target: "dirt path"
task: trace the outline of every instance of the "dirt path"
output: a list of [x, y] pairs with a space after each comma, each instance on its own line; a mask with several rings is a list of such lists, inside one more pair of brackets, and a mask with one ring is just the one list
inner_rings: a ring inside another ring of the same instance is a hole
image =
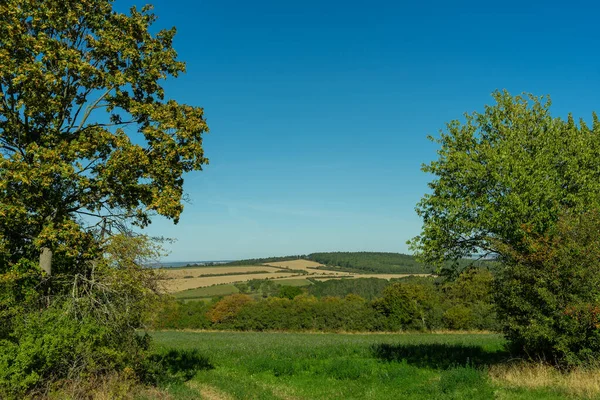
[[233, 398], [227, 394], [212, 386], [192, 381], [189, 381], [185, 383], [188, 387], [197, 391], [198, 391], [202, 399], [209, 400], [233, 400]]

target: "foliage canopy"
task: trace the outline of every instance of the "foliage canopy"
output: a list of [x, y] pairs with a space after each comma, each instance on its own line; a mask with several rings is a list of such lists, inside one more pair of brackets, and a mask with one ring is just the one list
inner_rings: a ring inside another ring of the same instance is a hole
[[[423, 259], [439, 266], [447, 259], [455, 259], [476, 253], [497, 255], [502, 263], [495, 292], [497, 310], [503, 329], [515, 350], [530, 357], [570, 366], [593, 361], [600, 353], [600, 324], [599, 283], [600, 258], [598, 238], [600, 223], [600, 122], [594, 113], [591, 128], [581, 119], [577, 125], [570, 114], [566, 120], [550, 116], [550, 100], [530, 95], [513, 97], [506, 92], [495, 92], [496, 105], [485, 107], [484, 113], [466, 114], [464, 124], [453, 120], [437, 141], [441, 146], [438, 159], [425, 166], [424, 171], [433, 174], [435, 178], [430, 184], [432, 192], [424, 196], [416, 208], [424, 223], [422, 234], [413, 240], [412, 245]], [[450, 315], [458, 324], [468, 313], [458, 306]], [[484, 291], [472, 295], [485, 298], [490, 295]]]
[[600, 212], [595, 211], [582, 214], [563, 214], [555, 227], [544, 235], [528, 234], [524, 242], [527, 252], [510, 248], [503, 250], [511, 255], [511, 259], [500, 274], [496, 290], [496, 301], [505, 332], [510, 340], [514, 350], [558, 364], [570, 366], [595, 362], [600, 354], [600, 238], [598, 234], [600, 227]]
[[429, 185], [431, 192], [423, 197], [415, 209], [423, 219], [422, 234], [412, 240], [411, 247], [426, 263], [441, 266], [444, 260], [456, 259], [474, 254], [502, 254], [503, 245], [519, 248], [526, 231], [544, 233], [553, 226], [564, 209], [580, 212], [596, 208], [600, 205], [600, 133], [600, 122], [594, 113], [591, 128], [582, 119], [577, 125], [571, 115], [565, 120], [550, 116], [550, 98], [527, 95], [512, 97], [507, 91], [498, 91], [493, 94], [496, 104], [485, 107], [484, 111], [465, 115], [464, 122], [452, 121], [435, 141], [439, 144], [438, 159], [424, 166], [422, 171], [432, 174], [434, 178]]
[[24, 257], [31, 259], [45, 247], [64, 257], [89, 256], [94, 249], [90, 228], [113, 229], [128, 220], [142, 227], [148, 224], [152, 213], [158, 213], [177, 222], [182, 210], [183, 173], [200, 169], [207, 161], [203, 154], [202, 134], [208, 131], [202, 108], [179, 104], [166, 97], [160, 81], [170, 76], [176, 77], [185, 70], [185, 64], [178, 60], [172, 45], [175, 29], [162, 30], [153, 35], [150, 28], [156, 19], [148, 5], [140, 10], [132, 8], [129, 15], [112, 11], [112, 0], [57, 1], [8, 0], [0, 3], [0, 249], [6, 265]]

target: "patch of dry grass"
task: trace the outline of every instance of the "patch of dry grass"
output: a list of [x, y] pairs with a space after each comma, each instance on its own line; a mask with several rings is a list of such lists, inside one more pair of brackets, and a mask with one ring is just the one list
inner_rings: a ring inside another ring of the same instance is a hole
[[163, 281], [163, 285], [168, 292], [175, 292], [209, 286], [223, 284], [228, 284], [248, 281], [254, 279], [273, 279], [298, 276], [298, 274], [285, 272], [283, 273], [262, 273], [238, 275], [212, 276], [206, 277], [194, 278], [172, 279]]
[[302, 259], [297, 260], [283, 261], [279, 262], [265, 263], [264, 265], [272, 266], [276, 267], [293, 269], [300, 270], [304, 270], [308, 272], [314, 272], [317, 267], [323, 266], [324, 265], [313, 261]]
[[195, 277], [212, 275], [239, 274], [243, 274], [255, 272], [257, 273], [272, 272], [285, 272], [280, 269], [281, 268], [265, 266], [233, 266], [229, 267], [203, 267], [180, 269], [171, 269], [166, 268], [162, 270], [162, 279], [181, 279], [187, 276]]
[[509, 386], [521, 388], [539, 389], [544, 388], [558, 389], [570, 395], [592, 399], [596, 399], [600, 397], [600, 368], [581, 368], [568, 371], [561, 371], [547, 364], [526, 362], [513, 363], [491, 366], [489, 369], [489, 377], [496, 383], [503, 386]]
[[212, 386], [205, 384], [201, 384], [197, 382], [193, 381], [189, 381], [185, 383], [188, 387], [199, 392], [202, 399], [209, 400], [233, 400], [233, 398], [229, 395]]

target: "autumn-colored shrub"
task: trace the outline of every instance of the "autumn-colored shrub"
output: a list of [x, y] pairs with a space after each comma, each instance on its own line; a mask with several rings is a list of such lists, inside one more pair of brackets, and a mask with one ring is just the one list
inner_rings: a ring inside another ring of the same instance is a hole
[[255, 301], [249, 295], [241, 294], [234, 294], [224, 298], [215, 304], [215, 306], [207, 312], [207, 316], [210, 321], [215, 324], [223, 324], [232, 322], [244, 306]]

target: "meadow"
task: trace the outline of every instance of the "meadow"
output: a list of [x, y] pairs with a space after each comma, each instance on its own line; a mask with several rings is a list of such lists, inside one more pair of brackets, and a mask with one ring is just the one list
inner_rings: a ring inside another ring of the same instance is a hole
[[286, 400], [317, 399], [539, 399], [596, 398], [599, 394], [597, 374], [581, 372], [577, 375], [561, 374], [555, 371], [551, 373], [540, 365], [515, 362], [504, 348], [505, 342], [501, 335], [493, 334], [448, 333], [444, 334], [349, 334], [194, 332], [161, 331], [152, 333], [157, 352], [175, 349], [181, 351], [194, 349], [208, 359], [202, 368], [187, 383], [170, 383], [164, 389], [177, 399], [282, 399]]

